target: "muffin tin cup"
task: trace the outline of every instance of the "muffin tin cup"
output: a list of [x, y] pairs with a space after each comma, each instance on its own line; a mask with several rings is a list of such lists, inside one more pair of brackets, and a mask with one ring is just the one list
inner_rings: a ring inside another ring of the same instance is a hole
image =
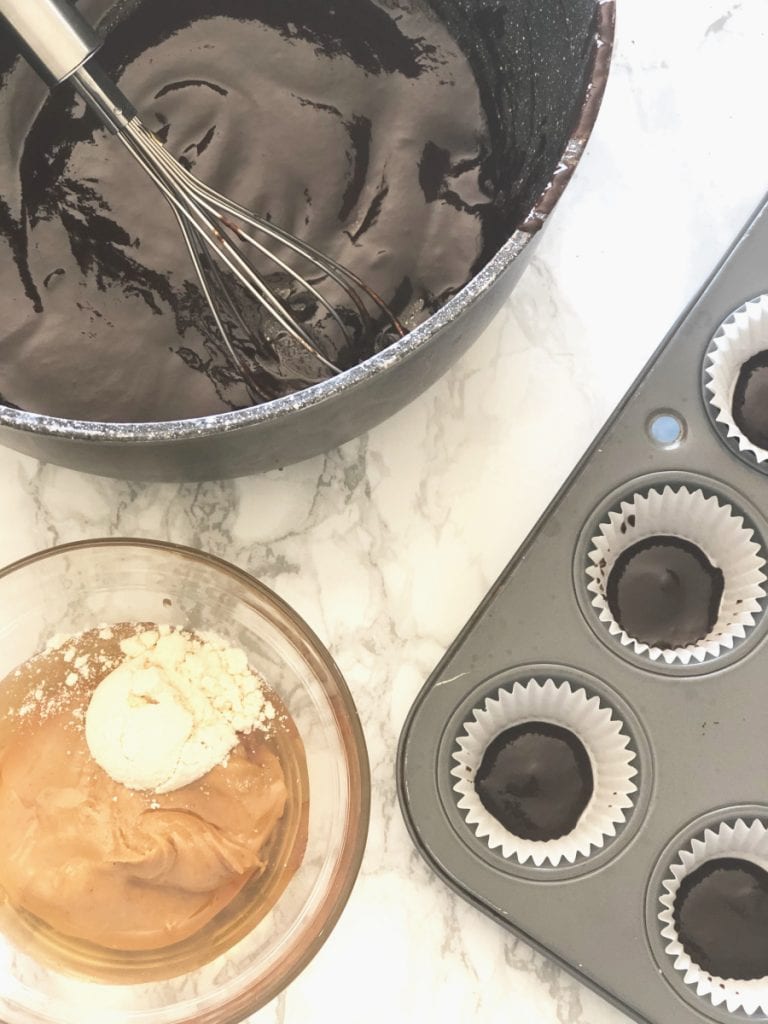
[[694, 962], [679, 939], [674, 919], [674, 911], [677, 895], [684, 878], [703, 864], [716, 858], [735, 857], [752, 862], [768, 871], [768, 830], [761, 820], [755, 818], [748, 823], [743, 817], [732, 822], [722, 821], [707, 828], [678, 852], [662, 882], [662, 892], [658, 901], [662, 909], [657, 913], [660, 933], [675, 970], [681, 974], [685, 983], [693, 988], [698, 996], [710, 1001], [714, 1007], [724, 1006], [732, 1015], [740, 1011], [749, 1015], [759, 1014], [768, 1015], [768, 977], [750, 980], [736, 980], [713, 976]]
[[760, 352], [768, 350], [768, 294], [763, 294], [746, 302], [727, 317], [715, 333], [706, 355], [704, 365], [705, 396], [715, 421], [729, 444], [742, 455], [752, 459], [759, 465], [768, 471], [768, 450], [759, 446], [744, 434], [735, 421], [732, 410], [734, 393], [740, 370], [744, 363]]
[[[556, 683], [551, 677], [542, 682], [532, 677], [526, 682], [516, 681], [508, 688], [502, 688], [476, 708], [471, 719], [465, 722], [452, 755], [455, 793], [459, 796], [458, 807], [478, 838], [485, 840], [489, 848], [522, 864], [531, 863], [535, 866], [570, 864], [599, 850], [626, 820], [632, 806], [637, 786], [634, 780], [638, 769], [632, 764], [636, 756], [622, 722], [609, 705], [566, 680]], [[573, 831], [560, 838], [546, 841], [524, 839], [507, 830], [482, 804], [475, 790], [474, 779], [488, 745], [504, 730], [529, 721], [540, 721], [560, 726], [571, 731], [585, 747], [593, 770], [594, 792]]]
[[[599, 619], [622, 646], [653, 661], [684, 666], [703, 662], [733, 648], [755, 624], [761, 612], [766, 593], [763, 555], [754, 530], [734, 506], [718, 496], [684, 486], [667, 485], [636, 492], [621, 500], [602, 520], [587, 546], [586, 587], [590, 601]], [[708, 635], [694, 644], [666, 649], [651, 645], [630, 636], [612, 614], [606, 594], [611, 569], [622, 552], [637, 542], [657, 535], [681, 538], [697, 546], [724, 575], [724, 587], [717, 620]]]

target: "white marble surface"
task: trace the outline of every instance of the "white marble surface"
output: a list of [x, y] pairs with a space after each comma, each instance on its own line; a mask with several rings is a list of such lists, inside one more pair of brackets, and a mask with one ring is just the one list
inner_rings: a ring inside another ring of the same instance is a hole
[[372, 762], [374, 794], [370, 837], [361, 877], [336, 931], [302, 977], [253, 1019], [258, 1024], [437, 1022], [441, 1024], [622, 1024], [627, 1018], [453, 895], [433, 877], [410, 845], [396, 803], [393, 769], [397, 737], [406, 712], [430, 670], [515, 549], [635, 375], [768, 187], [765, 98], [768, 93], [768, 2], [761, 0], [620, 0], [618, 45], [606, 100], [588, 152], [523, 280], [492, 327], [449, 376], [388, 423], [327, 456], [255, 479], [198, 485], [141, 485], [100, 481], [0, 450], [0, 563], [58, 542], [112, 534], [166, 538], [207, 549], [250, 570], [292, 603], [327, 643], [349, 681], [364, 723]]

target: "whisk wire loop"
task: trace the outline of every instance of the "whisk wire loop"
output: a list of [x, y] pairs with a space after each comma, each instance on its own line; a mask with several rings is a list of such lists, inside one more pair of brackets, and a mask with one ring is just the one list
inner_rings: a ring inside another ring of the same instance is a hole
[[[133, 142], [136, 149], [146, 151], [146, 162], [154, 167], [153, 178], [178, 215], [184, 218], [211, 251], [233, 274], [250, 295], [266, 309], [291, 337], [334, 373], [340, 372], [338, 367], [323, 355], [309, 333], [302, 328], [258, 272], [229, 239], [228, 232], [232, 230], [224, 222], [211, 197], [203, 202], [195, 199], [197, 180], [176, 161], [153, 134], [135, 117], [126, 126], [120, 137], [126, 142]], [[292, 279], [301, 284], [303, 278], [290, 268], [285, 267]], [[264, 249], [264, 254], [274, 259], [271, 253]], [[209, 190], [211, 196], [218, 195]]]

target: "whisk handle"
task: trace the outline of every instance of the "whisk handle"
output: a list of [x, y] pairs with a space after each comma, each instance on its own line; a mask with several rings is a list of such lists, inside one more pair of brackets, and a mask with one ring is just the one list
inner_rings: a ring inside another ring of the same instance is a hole
[[5, 19], [18, 37], [25, 57], [46, 82], [52, 86], [66, 80], [79, 92], [109, 130], [120, 133], [136, 114], [136, 110], [92, 58], [103, 41], [78, 11], [64, 0], [0, 0], [0, 16]]
[[81, 67], [100, 47], [101, 39], [79, 12], [63, 0], [0, 0], [0, 12], [21, 41], [25, 56], [36, 70], [51, 86], [68, 78]]

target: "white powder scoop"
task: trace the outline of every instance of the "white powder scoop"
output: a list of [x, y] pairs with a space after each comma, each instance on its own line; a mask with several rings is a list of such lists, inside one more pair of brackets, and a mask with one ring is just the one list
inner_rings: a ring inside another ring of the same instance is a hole
[[197, 636], [165, 626], [155, 630], [145, 630], [120, 642], [125, 659], [101, 681], [92, 695], [85, 719], [86, 740], [92, 757], [111, 778], [133, 789], [166, 793], [198, 780], [215, 766], [224, 762], [242, 733], [265, 728], [276, 712], [264, 694], [264, 680], [250, 669], [244, 651], [228, 646], [221, 638], [208, 634]]

